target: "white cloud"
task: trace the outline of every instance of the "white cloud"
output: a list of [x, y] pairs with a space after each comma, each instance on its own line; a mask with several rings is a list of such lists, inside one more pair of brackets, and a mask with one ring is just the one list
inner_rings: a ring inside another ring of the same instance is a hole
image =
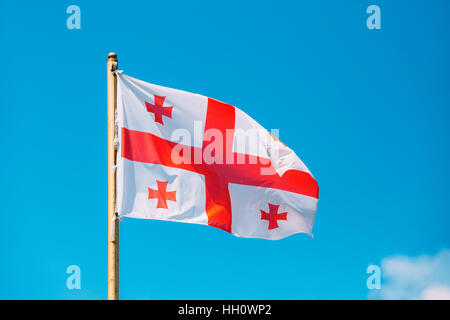
[[422, 299], [427, 300], [450, 300], [450, 288], [446, 286], [436, 286], [425, 289], [422, 293], [421, 296]]
[[384, 258], [381, 263], [382, 277], [381, 289], [370, 292], [370, 297], [386, 299], [450, 299], [450, 250], [445, 249], [434, 255], [424, 255], [416, 257], [411, 257], [399, 255]]

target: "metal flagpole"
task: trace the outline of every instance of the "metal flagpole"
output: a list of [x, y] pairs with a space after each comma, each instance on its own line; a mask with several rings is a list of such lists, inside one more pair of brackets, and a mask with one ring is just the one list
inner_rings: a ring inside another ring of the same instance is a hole
[[107, 155], [108, 163], [107, 167], [108, 173], [108, 225], [108, 251], [107, 262], [108, 266], [107, 277], [107, 296], [108, 300], [119, 300], [119, 221], [115, 217], [116, 180], [116, 176], [114, 168], [116, 161], [116, 152], [114, 144], [115, 134], [115, 117], [117, 90], [117, 84], [116, 77], [113, 71], [117, 69], [117, 55], [114, 53], [109, 53], [107, 61]]

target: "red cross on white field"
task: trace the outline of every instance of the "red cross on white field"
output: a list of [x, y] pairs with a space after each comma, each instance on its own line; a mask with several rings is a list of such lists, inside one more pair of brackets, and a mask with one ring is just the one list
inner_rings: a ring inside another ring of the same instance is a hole
[[269, 209], [269, 213], [265, 212], [266, 211], [261, 210], [261, 219], [264, 220], [268, 220], [269, 222], [268, 228], [269, 230], [274, 229], [279, 227], [278, 224], [277, 220], [287, 220], [287, 212], [279, 213], [278, 214], [279, 205], [273, 205], [275, 204], [268, 203]]
[[[318, 186], [316, 181], [309, 173], [297, 170], [288, 170], [280, 177], [276, 172], [270, 160], [247, 154], [243, 155], [233, 151], [233, 139], [226, 139], [222, 145], [222, 149], [215, 150], [217, 156], [222, 157], [230, 155], [235, 158], [233, 162], [207, 163], [202, 159], [201, 163], [181, 162], [172, 160], [172, 151], [178, 144], [149, 133], [122, 128], [121, 156], [129, 160], [152, 164], [158, 164], [170, 167], [186, 170], [204, 175], [206, 195], [205, 207], [209, 225], [231, 232], [232, 213], [230, 195], [228, 187], [229, 183], [276, 189], [287, 191], [312, 197], [318, 198]], [[215, 129], [221, 131], [223, 137], [227, 137], [226, 130], [234, 130], [235, 122], [235, 108], [228, 104], [209, 98], [208, 102], [205, 126], [205, 132], [209, 129]], [[171, 107], [163, 107], [164, 97], [155, 97], [155, 105], [147, 106], [155, 115], [155, 121], [159, 122], [163, 115], [171, 118]], [[283, 213], [277, 214], [278, 206], [269, 204], [269, 213], [262, 214], [261, 219], [269, 221], [269, 229], [278, 228], [277, 219], [282, 220], [287, 216]], [[203, 139], [202, 147], [183, 146], [184, 150], [188, 150], [187, 154], [191, 155], [198, 152], [202, 154], [205, 149], [212, 141]], [[262, 174], [260, 169], [269, 167], [273, 175]], [[237, 156], [245, 158], [245, 163], [236, 162]], [[168, 184], [157, 187], [160, 193], [166, 188]], [[158, 201], [158, 205], [163, 206], [168, 204]]]
[[157, 190], [156, 190], [149, 188], [148, 189], [149, 192], [148, 199], [158, 199], [157, 206], [157, 208], [161, 208], [168, 209], [167, 203], [167, 199], [168, 200], [176, 202], [176, 191], [166, 191], [168, 182], [166, 181], [162, 181], [156, 180], [157, 184]]
[[163, 106], [166, 97], [164, 96], [160, 96], [154, 95], [154, 104], [148, 103], [150, 102], [145, 101], [145, 104], [147, 108], [147, 112], [154, 113], [154, 118], [155, 122], [157, 122], [163, 125], [164, 125], [162, 116], [165, 116], [169, 118], [172, 118], [172, 112], [173, 106]]

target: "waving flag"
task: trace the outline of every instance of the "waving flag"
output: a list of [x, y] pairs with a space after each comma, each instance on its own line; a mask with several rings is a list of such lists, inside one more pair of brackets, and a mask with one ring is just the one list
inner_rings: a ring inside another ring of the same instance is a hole
[[117, 169], [117, 190], [116, 209], [119, 216], [202, 224], [217, 227], [240, 237], [280, 239], [295, 233], [306, 233], [312, 236], [312, 229], [318, 201], [318, 184], [301, 160], [292, 151], [245, 113], [234, 106], [200, 95], [150, 84], [117, 72], [117, 127], [118, 136]]

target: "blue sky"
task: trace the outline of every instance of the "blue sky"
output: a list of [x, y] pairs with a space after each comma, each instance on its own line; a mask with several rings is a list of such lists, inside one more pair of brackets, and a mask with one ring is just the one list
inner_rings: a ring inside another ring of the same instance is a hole
[[[315, 238], [300, 234], [278, 241], [238, 238], [212, 227], [159, 221], [124, 219], [120, 232], [120, 294], [123, 299], [364, 299], [373, 297], [366, 286], [368, 264], [380, 265], [388, 257], [399, 255], [406, 257], [433, 256], [450, 246], [449, 225], [450, 131], [449, 49], [448, 1], [246, 1], [69, 1], [29, 2], [1, 0], [1, 20], [0, 141], [3, 150], [0, 171], [1, 222], [0, 227], [0, 299], [106, 299], [106, 57], [110, 51], [118, 52], [119, 68], [131, 76], [160, 85], [200, 93], [238, 106], [266, 128], [280, 128], [280, 139], [297, 153], [316, 177], [320, 188], [319, 203], [314, 229]], [[81, 7], [81, 30], [66, 29], [66, 8], [73, 3]], [[81, 269], [81, 290], [66, 289], [66, 267], [77, 264]], [[368, 30], [366, 8], [373, 3], [381, 7], [381, 30]], [[443, 274], [437, 281], [449, 284], [449, 273]]]

